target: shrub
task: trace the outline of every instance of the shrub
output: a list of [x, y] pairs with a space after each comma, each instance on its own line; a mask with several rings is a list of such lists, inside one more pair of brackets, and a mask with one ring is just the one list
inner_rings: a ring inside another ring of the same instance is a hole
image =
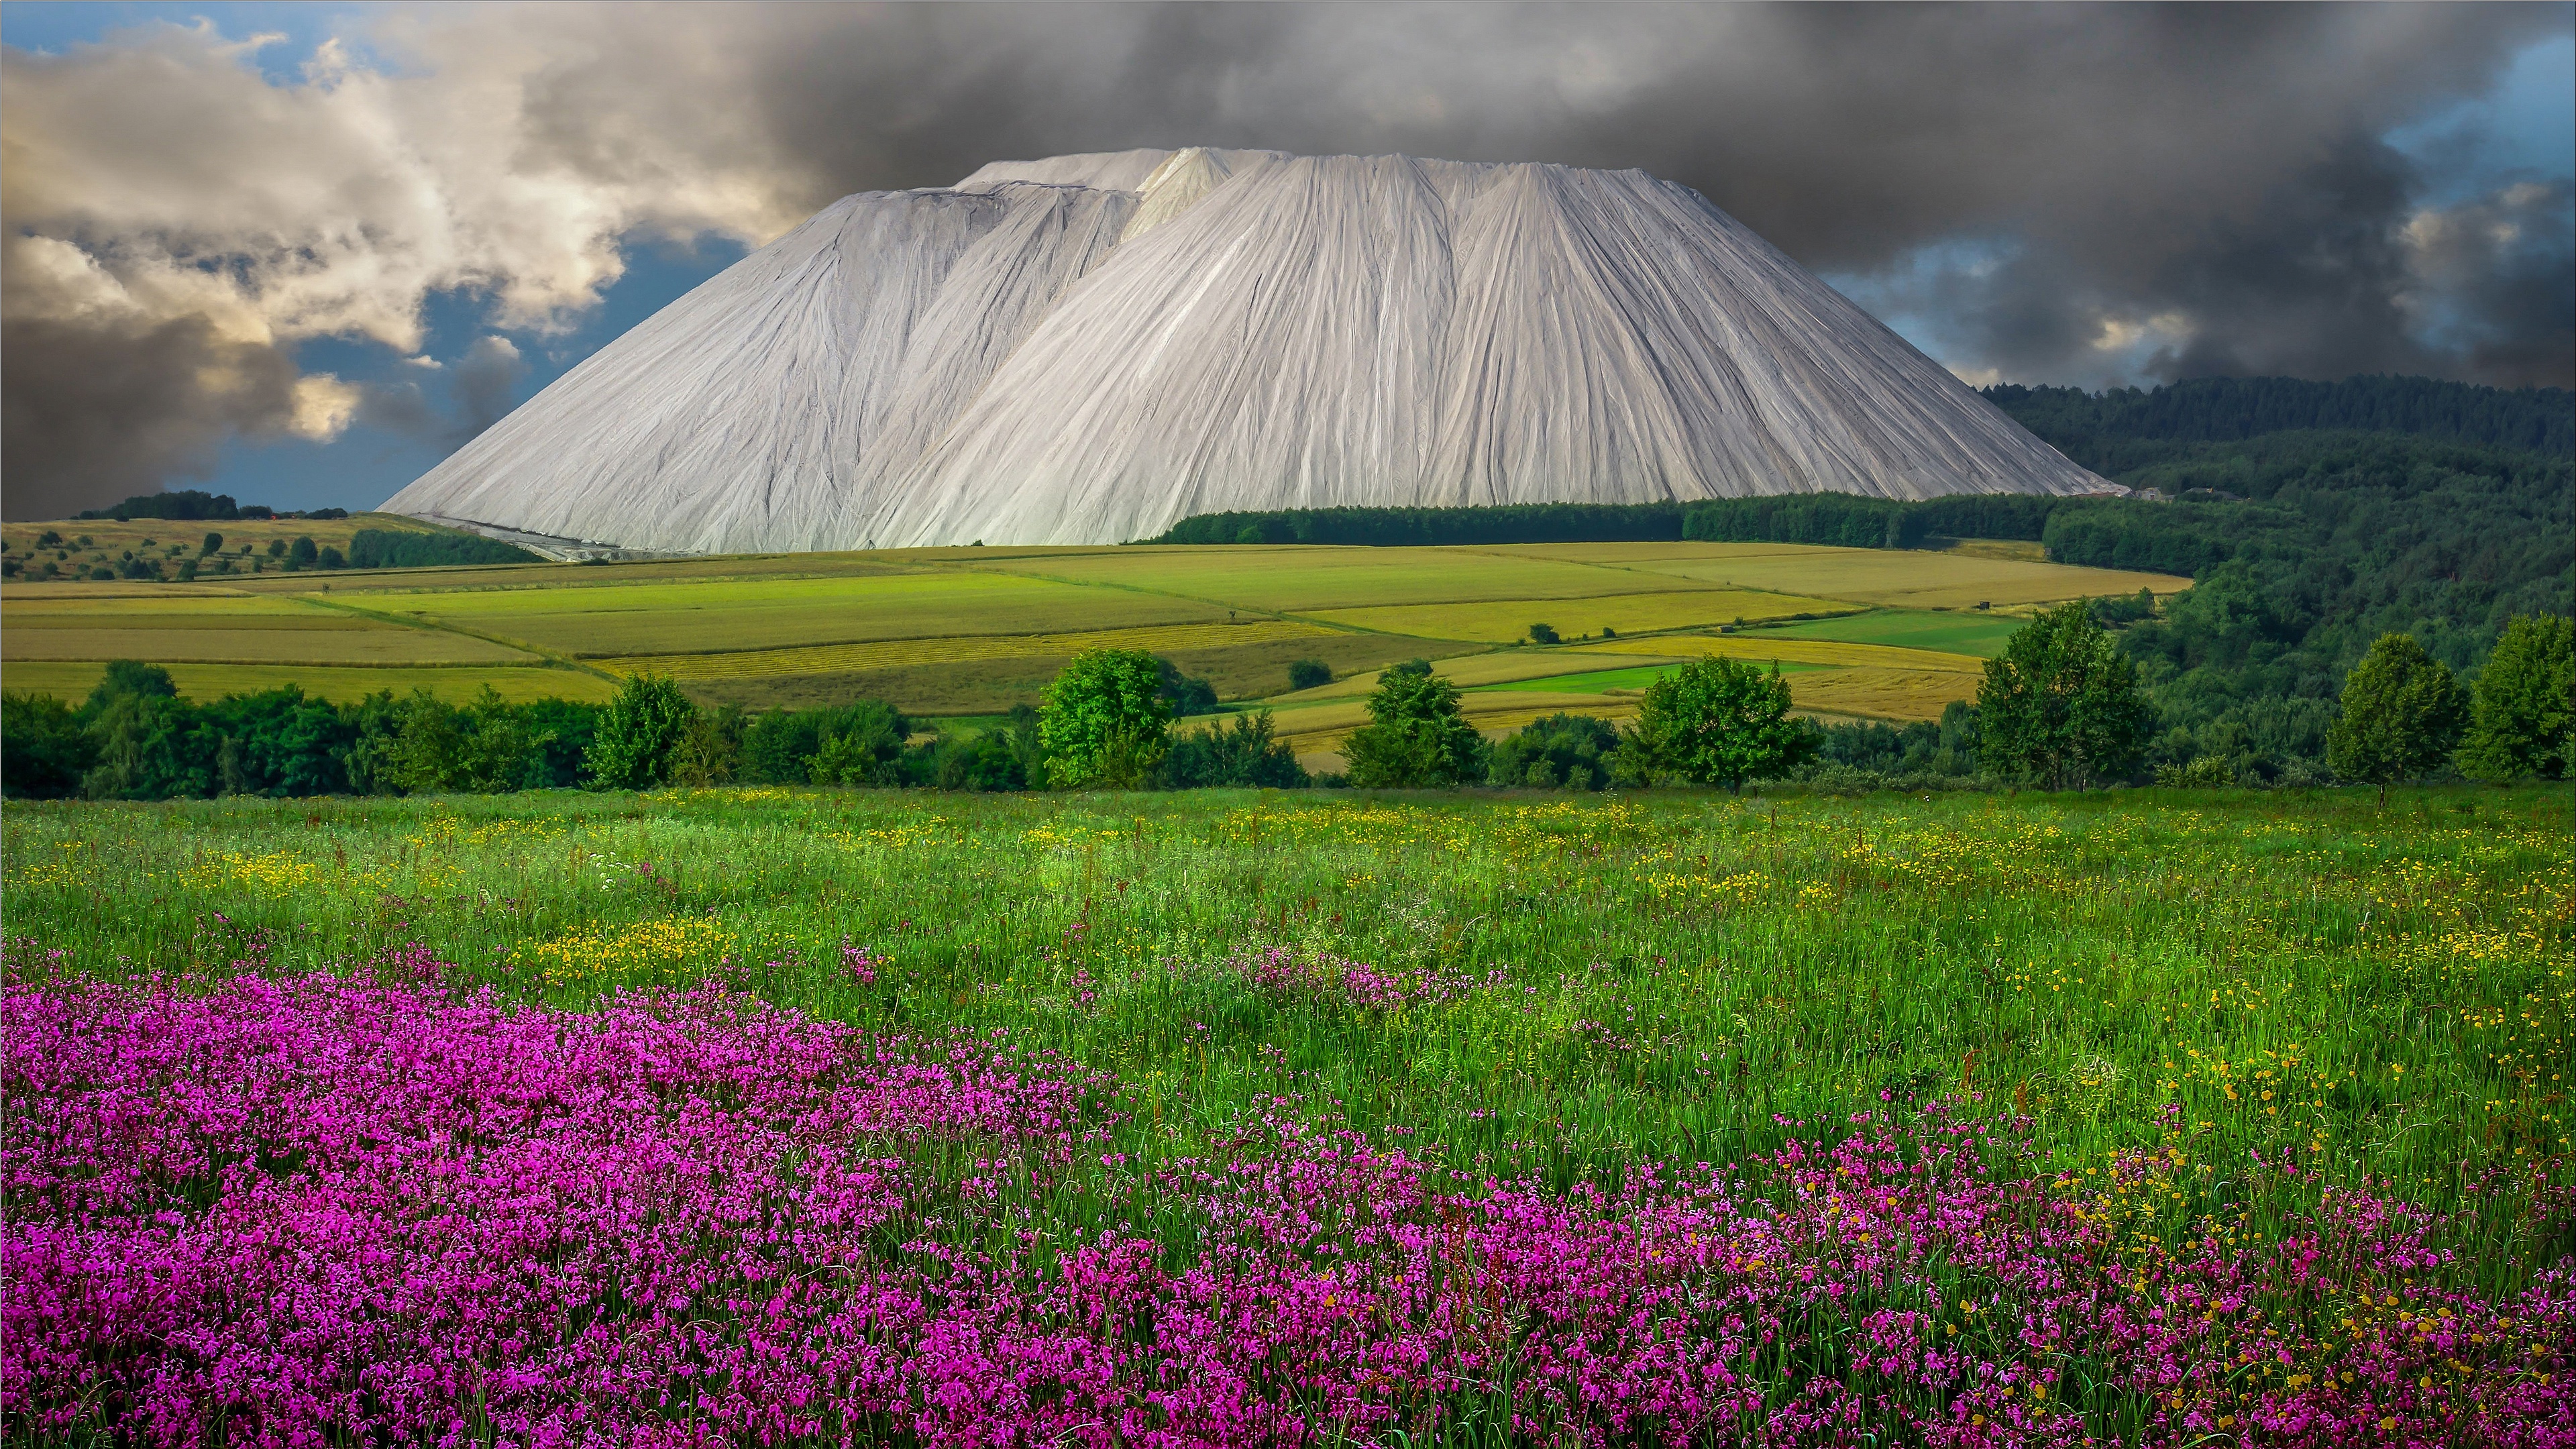
[[1332, 682], [1334, 677], [1333, 672], [1327, 664], [1313, 659], [1300, 659], [1290, 663], [1288, 667], [1289, 688], [1292, 692], [1322, 687]]
[[2475, 690], [2470, 723], [2458, 756], [2461, 770], [2474, 778], [2500, 783], [2532, 775], [2555, 780], [2576, 773], [2576, 621], [2554, 616], [2513, 618], [2490, 655]]
[[931, 782], [941, 789], [986, 792], [1016, 791], [1029, 787], [1026, 765], [1014, 747], [1009, 729], [988, 730], [963, 739], [942, 739], [934, 744], [931, 754]]
[[1656, 681], [1647, 691], [1635, 731], [1636, 744], [1653, 769], [1702, 784], [1724, 784], [1739, 791], [1746, 778], [1781, 776], [1801, 764], [1816, 746], [1812, 730], [1790, 716], [1791, 696], [1775, 661], [1767, 674], [1745, 661], [1715, 657], [1692, 661]]
[[1161, 692], [1170, 706], [1171, 715], [1176, 718], [1216, 713], [1219, 701], [1212, 683], [1204, 679], [1186, 675], [1168, 659], [1158, 659]]
[[2439, 768], [2458, 744], [2468, 711], [2468, 698], [2446, 665], [2429, 655], [2411, 635], [2394, 633], [2382, 635], [2345, 679], [2341, 714], [2327, 734], [2328, 767], [2345, 780], [2379, 785], [2382, 800], [2391, 781], [2419, 778]]
[[1615, 727], [1598, 718], [1560, 713], [1535, 721], [1493, 747], [1489, 765], [1489, 780], [1497, 786], [1602, 790], [1610, 784], [1620, 741]]
[[1550, 645], [1560, 642], [1560, 637], [1553, 627], [1544, 623], [1532, 623], [1527, 630], [1527, 637], [1533, 644]]
[[2037, 782], [2056, 790], [2125, 778], [2139, 767], [2150, 715], [2137, 686], [2134, 664], [2117, 652], [2083, 600], [2042, 612], [2013, 634], [2002, 657], [1987, 661], [1978, 696], [1980, 754], [1987, 768], [2002, 776]]
[[97, 751], [76, 714], [66, 703], [46, 694], [0, 693], [0, 791], [13, 798], [55, 798], [78, 793], [83, 777], [96, 762]]
[[1487, 744], [1464, 717], [1455, 685], [1435, 675], [1427, 661], [1417, 659], [1385, 668], [1366, 706], [1373, 722], [1350, 735], [1343, 744], [1351, 783], [1362, 788], [1415, 788], [1449, 786], [1481, 780], [1487, 769]]
[[379, 779], [407, 793], [502, 793], [526, 788], [539, 764], [545, 740], [523, 712], [508, 704], [487, 684], [474, 702], [462, 708], [439, 700], [421, 688], [401, 705], [394, 742], [384, 754]]
[[1233, 787], [1299, 788], [1312, 783], [1287, 744], [1276, 740], [1271, 712], [1264, 710], [1235, 716], [1230, 723], [1176, 739], [1164, 761], [1157, 781], [1166, 788]]
[[603, 714], [586, 758], [587, 769], [599, 787], [616, 789], [649, 789], [669, 783], [676, 753], [697, 712], [673, 679], [641, 673], [628, 679], [620, 693]]
[[1167, 751], [1172, 705], [1163, 688], [1165, 661], [1142, 651], [1095, 649], [1077, 654], [1043, 692], [1040, 729], [1050, 783], [1063, 788], [1136, 788], [1147, 782]]

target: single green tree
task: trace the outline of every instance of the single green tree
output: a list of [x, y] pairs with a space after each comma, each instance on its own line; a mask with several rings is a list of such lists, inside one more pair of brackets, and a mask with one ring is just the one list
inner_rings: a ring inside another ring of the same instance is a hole
[[2567, 778], [2576, 752], [2576, 620], [2544, 615], [2511, 619], [2491, 654], [2475, 688], [2469, 725], [2457, 758], [2461, 771], [2473, 778], [2500, 783], [2535, 775], [2545, 779]]
[[1164, 661], [1144, 651], [1093, 649], [1077, 654], [1042, 693], [1039, 727], [1049, 783], [1061, 788], [1139, 789], [1150, 777], [1168, 749], [1172, 705], [1163, 688]]
[[1417, 659], [1386, 667], [1366, 706], [1373, 722], [1352, 733], [1343, 744], [1349, 783], [1364, 788], [1432, 788], [1482, 781], [1487, 771], [1487, 743], [1465, 719], [1455, 685], [1434, 674], [1428, 661]]
[[2062, 790], [2123, 778], [2138, 770], [2151, 718], [2131, 665], [2080, 600], [2038, 614], [2013, 634], [2002, 657], [1987, 661], [1977, 700], [1979, 751], [1984, 767], [1997, 774]]
[[1322, 687], [1332, 682], [1333, 673], [1329, 665], [1314, 659], [1300, 659], [1291, 662], [1288, 667], [1289, 689], [1296, 691]]
[[2382, 634], [2346, 678], [2341, 697], [2341, 712], [2327, 733], [2328, 767], [2345, 780], [2378, 785], [2381, 802], [2391, 781], [2419, 778], [2440, 767], [2459, 742], [2468, 711], [2468, 698], [2448, 667], [2425, 651], [2410, 634]]
[[650, 789], [669, 783], [676, 755], [698, 712], [673, 679], [641, 674], [630, 677], [602, 716], [584, 762], [596, 785], [612, 789]]
[[1653, 769], [1701, 784], [1723, 784], [1740, 792], [1745, 779], [1783, 775], [1804, 761], [1815, 747], [1812, 728], [1790, 716], [1791, 695], [1775, 661], [1767, 672], [1745, 661], [1709, 656], [1654, 681], [1643, 699], [1633, 737]]

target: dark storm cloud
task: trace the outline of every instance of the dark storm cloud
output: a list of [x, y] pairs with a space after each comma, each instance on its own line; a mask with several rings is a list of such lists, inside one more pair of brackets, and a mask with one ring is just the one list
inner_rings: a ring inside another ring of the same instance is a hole
[[[570, 6], [394, 8], [354, 20], [383, 67], [326, 47], [300, 85], [269, 85], [240, 45], [205, 28], [148, 27], [52, 58], [7, 53], [0, 192], [9, 512], [31, 497], [110, 498], [136, 480], [199, 469], [225, 435], [262, 429], [326, 439], [346, 420], [465, 437], [516, 395], [515, 358], [460, 362], [447, 391], [294, 378], [285, 358], [308, 336], [364, 337], [412, 351], [424, 297], [449, 288], [488, 295], [494, 327], [541, 335], [586, 311], [637, 241], [712, 233], [758, 243], [847, 191], [949, 184], [992, 159], [1191, 144], [1638, 167], [1694, 186], [1792, 255], [1908, 325], [1962, 375], [2093, 382], [2236, 370], [2327, 377], [2394, 368], [2510, 384], [2571, 382], [2568, 188], [2546, 178], [2457, 202], [2383, 138], [2486, 87], [2520, 46], [2576, 29], [2569, 6], [1117, 6]], [[221, 366], [194, 369], [165, 339], [221, 354]]]
[[[2423, 175], [2382, 138], [2394, 127], [2481, 88], [2520, 45], [2572, 28], [2566, 6], [1927, 6], [1698, 9], [1510, 6], [1471, 9], [1151, 7], [803, 12], [743, 63], [743, 84], [779, 164], [780, 187], [805, 211], [855, 188], [946, 185], [992, 158], [1188, 143], [1639, 167], [1696, 187], [1814, 270], [1868, 277], [1953, 237], [2009, 239], [2013, 262], [1939, 287], [1951, 333], [1979, 348], [1951, 362], [2035, 379], [2256, 370], [2317, 377], [2401, 368], [2510, 384], [2570, 382], [2566, 310], [2533, 309], [2532, 289], [2465, 288], [2449, 304], [2475, 314], [2446, 346], [2414, 330]], [[629, 75], [654, 65], [640, 49], [557, 71], [542, 84], [540, 137], [568, 158], [596, 158]], [[2525, 243], [2509, 264], [2536, 281], [2576, 263], [2566, 251]]]
[[220, 440], [232, 435], [274, 436], [291, 426], [296, 407], [296, 370], [274, 349], [225, 341], [200, 318], [184, 317], [157, 324], [73, 325], [42, 319], [0, 321], [0, 437], [5, 437], [5, 509], [10, 518], [55, 518], [158, 488], [173, 479], [211, 474]]

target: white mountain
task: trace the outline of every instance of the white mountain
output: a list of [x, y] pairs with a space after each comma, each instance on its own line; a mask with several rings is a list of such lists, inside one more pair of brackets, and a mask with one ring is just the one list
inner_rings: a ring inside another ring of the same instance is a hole
[[1331, 506], [1663, 501], [1821, 490], [1910, 499], [1960, 492], [2066, 493], [2108, 488], [1692, 190], [1639, 172], [1188, 148], [991, 164], [952, 188], [851, 195], [728, 269], [596, 353], [386, 503], [389, 511], [631, 548], [739, 552], [970, 543], [1104, 543], [1149, 536], [1193, 512]]

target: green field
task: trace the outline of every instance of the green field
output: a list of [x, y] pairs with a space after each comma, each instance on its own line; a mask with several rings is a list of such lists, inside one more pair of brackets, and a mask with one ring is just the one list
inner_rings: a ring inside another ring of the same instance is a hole
[[1887, 609], [1835, 619], [1765, 626], [1754, 635], [1758, 639], [1785, 638], [1888, 645], [1910, 649], [1941, 651], [1983, 658], [1997, 657], [2022, 620], [1990, 614]]
[[[962, 549], [234, 576], [201, 585], [67, 582], [0, 585], [0, 672], [10, 689], [80, 692], [108, 658], [167, 664], [187, 692], [298, 683], [334, 699], [421, 686], [448, 697], [492, 683], [506, 696], [594, 698], [626, 675], [666, 673], [707, 703], [808, 706], [875, 696], [920, 715], [991, 715], [1029, 701], [1076, 651], [1094, 646], [1161, 653], [1235, 702], [1312, 703], [1283, 693], [1288, 662], [1311, 657], [1350, 677], [1414, 656], [1444, 661], [1467, 689], [1602, 670], [1587, 648], [1671, 660], [1712, 652], [1844, 670], [1800, 670], [1799, 704], [1822, 714], [1925, 720], [1973, 689], [1973, 666], [2013, 625], [1993, 615], [1887, 607], [1883, 601], [1927, 593], [2015, 601], [2135, 592], [2144, 576], [1950, 553], [1669, 543], [1469, 548], [1193, 547]], [[1537, 694], [1598, 697], [1586, 681], [1557, 687], [1516, 683], [1512, 700], [1478, 702], [1480, 724], [1509, 729]], [[1345, 712], [1305, 713], [1297, 746], [1329, 764]], [[1505, 647], [1542, 622], [1571, 642], [1553, 649]], [[1793, 615], [1833, 616], [1719, 637], [1715, 630]]]
[[[1854, 1295], [1760, 1297], [1744, 1255], [1615, 1271], [1611, 1295], [1695, 1283], [1783, 1335], [1740, 1363], [1762, 1415], [1853, 1369], [1839, 1338], [1882, 1311], [2048, 1392], [2015, 1401], [2067, 1433], [2180, 1443], [2184, 1407], [2213, 1424], [2339, 1393], [2337, 1372], [2382, 1375], [2345, 1426], [2562, 1403], [2546, 1387], [2575, 1364], [2542, 1277], [2576, 1251], [2567, 1076], [2576, 1057], [2576, 794], [2558, 788], [2368, 792], [1827, 799], [1652, 793], [1594, 799], [1254, 795], [945, 797], [802, 790], [115, 805], [9, 803], [4, 821], [13, 980], [22, 991], [161, 976], [194, 992], [236, 971], [335, 971], [415, 943], [448, 964], [439, 989], [577, 1014], [623, 989], [709, 982], [891, 1039], [1015, 1044], [1110, 1074], [1114, 1105], [1079, 1151], [1022, 1163], [1006, 1145], [888, 1137], [869, 1153], [941, 1165], [940, 1192], [811, 1285], [824, 1296], [903, 1268], [929, 1243], [1043, 1285], [1078, 1245], [1133, 1238], [1176, 1275], [1217, 1250], [1234, 1204], [1268, 1200], [1265, 1172], [1327, 1172], [1297, 1141], [1367, 1144], [1461, 1197], [1418, 1222], [1434, 1247], [1498, 1190], [1612, 1204], [1719, 1163], [1784, 1217], [1808, 1210], [1767, 1162], [1794, 1142], [1884, 1131], [1906, 1144], [1881, 1181], [1843, 1180], [1849, 1227], [1784, 1250]], [[2013, 1222], [2063, 1222], [2072, 1235], [2043, 1275], [1951, 1248], [1885, 1245], [1905, 1266], [1865, 1274], [1860, 1249], [1937, 1148], [2026, 1187]], [[2144, 1362], [2106, 1324], [2149, 1288], [2196, 1326], [2174, 1359]], [[1903, 1375], [1852, 1411], [1854, 1435], [1973, 1402]], [[1484, 1423], [1496, 1400], [1424, 1389], [1389, 1424]], [[1374, 1273], [1384, 1236], [1359, 1231], [1319, 1247], [1316, 1272]], [[2409, 1349], [2402, 1322], [2465, 1324], [2442, 1348]], [[1204, 1198], [1173, 1185], [1224, 1162], [1252, 1162]], [[1533, 1337], [1554, 1330], [1519, 1298], [1493, 1297]], [[1683, 1437], [1737, 1443], [1751, 1421], [1729, 1417]], [[845, 945], [876, 962], [866, 981], [843, 968]], [[2334, 1222], [2332, 1254], [2299, 1253]], [[262, 1161], [284, 1183], [316, 1170]]]

